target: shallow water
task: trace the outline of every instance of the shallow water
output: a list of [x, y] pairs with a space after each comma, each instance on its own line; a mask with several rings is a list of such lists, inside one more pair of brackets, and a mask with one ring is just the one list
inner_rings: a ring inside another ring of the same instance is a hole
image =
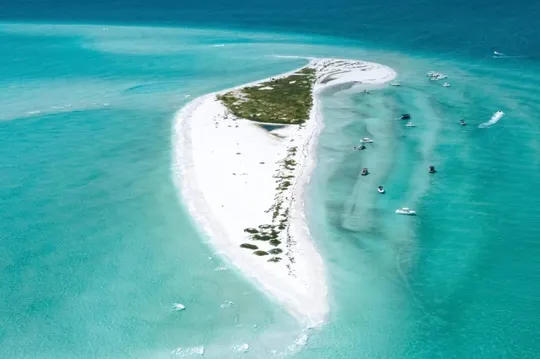
[[[525, 194], [540, 183], [540, 178], [536, 169], [538, 158], [538, 126], [535, 115], [540, 109], [533, 101], [539, 89], [521, 88], [521, 77], [503, 68], [493, 68], [490, 73], [473, 65], [464, 71], [463, 64], [446, 64], [438, 70], [450, 74], [451, 88], [442, 88], [439, 83], [426, 80], [420, 69], [430, 69], [432, 64], [418, 62], [415, 66], [399, 68], [403, 86], [365, 94], [335, 93], [324, 101], [326, 127], [321, 136], [318, 155], [320, 159], [310, 191], [311, 218], [326, 218], [317, 224], [317, 235], [329, 263], [335, 306], [333, 322], [309, 346], [302, 357], [329, 357], [333, 351], [340, 350], [343, 358], [432, 358], [501, 357], [532, 358], [538, 351], [534, 329], [538, 287], [533, 284], [540, 276], [540, 272], [533, 259], [539, 249], [537, 239], [540, 232], [532, 224], [538, 215], [539, 196]], [[477, 128], [499, 109], [506, 111], [506, 115], [490, 128]], [[375, 140], [364, 152], [351, 151], [352, 146], [367, 135]], [[392, 211], [401, 206], [413, 207], [420, 214], [416, 217], [396, 216]], [[410, 112], [417, 127], [407, 128], [396, 118], [403, 112]], [[370, 167], [370, 176], [360, 177], [361, 167]], [[381, 195], [375, 191], [378, 184], [385, 185], [386, 194]], [[438, 173], [428, 174], [428, 165], [435, 165]], [[463, 117], [469, 123], [461, 127], [458, 122]]]
[[[307, 45], [305, 36], [204, 30], [114, 27], [5, 25], [0, 27], [0, 84], [4, 90], [0, 102], [1, 165], [0, 238], [0, 355], [11, 358], [170, 358], [174, 349], [206, 346], [205, 358], [237, 356], [232, 345], [250, 344], [246, 357], [272, 357], [271, 350], [289, 354], [303, 347], [296, 357], [315, 358], [532, 358], [540, 349], [535, 338], [539, 270], [537, 264], [539, 231], [534, 227], [539, 199], [531, 190], [540, 185], [538, 129], [538, 69], [530, 63], [497, 59], [447, 59], [362, 48], [337, 39], [316, 38], [317, 45]], [[171, 135], [173, 114], [195, 96], [284, 72], [301, 65], [303, 60], [273, 55], [328, 56], [364, 59], [383, 63], [397, 69], [402, 86], [371, 89], [371, 95], [361, 94], [361, 87], [323, 93], [325, 124], [318, 147], [318, 164], [309, 188], [308, 213], [314, 236], [327, 265], [332, 311], [328, 325], [306, 339], [294, 320], [218, 257], [193, 225], [177, 197], [171, 174]], [[448, 74], [449, 89], [425, 78], [430, 69]], [[417, 209], [418, 217], [398, 217], [392, 212], [403, 205]], [[477, 128], [499, 109], [507, 114], [490, 128]], [[376, 140], [364, 151], [352, 150], [360, 138], [368, 136]], [[417, 127], [407, 129], [397, 116], [410, 112]], [[186, 304], [186, 311], [170, 312], [175, 302]], [[381, 196], [375, 189], [381, 183], [388, 192]], [[432, 176], [426, 170], [431, 163], [439, 171]], [[370, 168], [370, 176], [359, 176], [363, 166]], [[189, 349], [175, 352], [176, 356], [189, 354]], [[230, 307], [220, 308], [225, 301], [233, 301]], [[469, 126], [458, 126], [462, 116]]]

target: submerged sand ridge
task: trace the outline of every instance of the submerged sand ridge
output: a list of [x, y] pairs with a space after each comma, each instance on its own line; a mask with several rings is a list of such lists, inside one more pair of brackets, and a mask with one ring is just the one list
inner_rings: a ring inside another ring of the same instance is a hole
[[[340, 84], [351, 83], [377, 84], [391, 81], [397, 75], [392, 69], [378, 64], [352, 60], [312, 59], [307, 67], [316, 71], [311, 90], [313, 102], [307, 119], [299, 124], [264, 128], [257, 122], [236, 117], [217, 97], [232, 92], [229, 90], [203, 96], [187, 104], [176, 116], [174, 136], [175, 156], [174, 171], [182, 193], [182, 198], [196, 222], [209, 237], [212, 245], [244, 273], [258, 284], [270, 295], [283, 304], [308, 327], [323, 324], [329, 310], [323, 261], [312, 242], [304, 212], [304, 189], [314, 165], [315, 146], [322, 122], [316, 94], [322, 89]], [[272, 80], [263, 80], [255, 84], [239, 86], [236, 90], [260, 85]], [[291, 76], [296, 71], [271, 78], [274, 80]], [[293, 81], [286, 81], [292, 85], [299, 80], [296, 76]], [[258, 93], [272, 92], [273, 88]]]

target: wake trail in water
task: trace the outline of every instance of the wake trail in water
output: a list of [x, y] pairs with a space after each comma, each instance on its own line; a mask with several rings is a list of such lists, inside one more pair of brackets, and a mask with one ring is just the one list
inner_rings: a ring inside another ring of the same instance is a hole
[[480, 128], [488, 128], [495, 124], [496, 123], [504, 116], [504, 112], [502, 111], [499, 111], [495, 112], [489, 121], [483, 123], [478, 126]]
[[497, 59], [501, 59], [522, 58], [526, 58], [529, 56], [517, 55], [508, 55], [500, 52], [494, 51], [493, 50], [492, 58]]

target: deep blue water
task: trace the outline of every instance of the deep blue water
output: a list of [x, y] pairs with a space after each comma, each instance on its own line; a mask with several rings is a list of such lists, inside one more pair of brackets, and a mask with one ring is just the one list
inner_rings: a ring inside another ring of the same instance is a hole
[[381, 2], [364, 0], [355, 1], [341, 0], [335, 1], [299, 0], [291, 1], [279, 0], [275, 1], [217, 0], [178, 2], [167, 0], [146, 1], [100, 0], [89, 2], [62, 0], [27, 0], [23, 2], [2, 2], [0, 9], [0, 19], [57, 22], [65, 22], [153, 24], [171, 26], [207, 26], [245, 28], [263, 31], [286, 31], [308, 34], [344, 37], [362, 41], [381, 47], [389, 46], [396, 49], [432, 51], [439, 53], [484, 56], [495, 48], [517, 55], [538, 59], [540, 55], [540, 35], [538, 31], [540, 12], [540, 3], [533, 0], [519, 0], [510, 2], [506, 0], [473, 0], [435, 1], [424, 0], [404, 1], [394, 0]]
[[[207, 346], [206, 357], [235, 357], [230, 345], [249, 342], [252, 348], [246, 357], [267, 358], [270, 350], [289, 345], [299, 333], [295, 322], [230, 268], [218, 258], [195, 229], [178, 199], [171, 177], [171, 123], [175, 111], [195, 96], [290, 70], [303, 61], [275, 58], [270, 55], [334, 56], [372, 60], [394, 67], [404, 86], [374, 91], [367, 97], [354, 91], [329, 92], [323, 96], [325, 125], [318, 148], [318, 164], [308, 194], [309, 218], [316, 242], [327, 264], [332, 310], [328, 326], [313, 334], [297, 358], [538, 358], [538, 333], [540, 232], [534, 225], [540, 215], [538, 194], [540, 154], [538, 113], [540, 36], [537, 32], [540, 4], [523, 1], [509, 3], [484, 1], [355, 3], [261, 2], [177, 3], [139, 0], [131, 2], [26, 1], [0, 4], [0, 20], [35, 22], [150, 24], [158, 27], [113, 27], [2, 25], [0, 48], [1, 221], [0, 228], [0, 358], [169, 358], [176, 347]], [[449, 74], [450, 89], [426, 80], [425, 72], [434, 69]], [[414, 206], [421, 214], [415, 219], [396, 217], [392, 210], [403, 205]], [[411, 112], [418, 127], [410, 131], [393, 119], [402, 112]], [[507, 115], [489, 130], [476, 127], [501, 108]], [[377, 140], [366, 152], [354, 152], [349, 149], [367, 134]], [[170, 312], [170, 305], [179, 300], [189, 307], [181, 316]], [[195, 26], [209, 30], [176, 30], [159, 26]], [[508, 55], [505, 59], [491, 59], [493, 48]], [[384, 183], [388, 194], [380, 197], [373, 188]], [[431, 177], [425, 169], [434, 163], [440, 172]], [[219, 306], [227, 299], [236, 304], [225, 311]], [[461, 116], [470, 123], [465, 129], [456, 124]], [[372, 172], [367, 178], [358, 175], [366, 165]]]

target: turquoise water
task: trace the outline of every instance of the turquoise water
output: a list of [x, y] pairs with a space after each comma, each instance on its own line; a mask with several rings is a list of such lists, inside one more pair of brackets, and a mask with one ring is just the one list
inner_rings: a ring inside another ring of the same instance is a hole
[[[1, 140], [0, 213], [0, 358], [171, 358], [173, 349], [204, 345], [209, 358], [237, 357], [231, 345], [249, 343], [248, 358], [271, 358], [271, 349], [300, 358], [533, 358], [540, 350], [536, 337], [540, 270], [537, 265], [539, 232], [534, 225], [540, 200], [533, 190], [540, 184], [538, 129], [539, 70], [534, 63], [515, 59], [440, 58], [426, 53], [409, 54], [371, 49], [334, 38], [317, 38], [295, 35], [212, 30], [85, 26], [1, 25], [0, 30]], [[335, 56], [371, 60], [390, 65], [400, 73], [401, 88], [386, 87], [364, 95], [353, 90], [323, 93], [325, 125], [317, 150], [318, 164], [308, 191], [308, 214], [316, 242], [327, 264], [332, 312], [326, 327], [311, 334], [307, 344], [288, 349], [302, 333], [296, 322], [213, 252], [191, 221], [178, 198], [171, 171], [171, 134], [174, 112], [196, 96], [290, 70], [305, 62], [273, 55]], [[450, 89], [427, 80], [425, 72], [435, 69], [449, 75]], [[394, 216], [393, 211], [400, 206], [414, 207], [420, 214], [415, 218]], [[507, 114], [489, 129], [477, 128], [499, 109]], [[406, 128], [395, 118], [404, 111], [412, 114], [417, 128]], [[361, 137], [376, 139], [364, 152], [351, 151]], [[175, 301], [187, 305], [185, 312], [170, 312]], [[430, 176], [426, 169], [433, 163], [439, 172]], [[383, 184], [388, 193], [379, 196], [376, 185]], [[362, 167], [370, 167], [370, 176], [359, 176]], [[460, 117], [467, 119], [467, 127], [457, 125]]]
[[[534, 99], [540, 94], [531, 73], [517, 71], [506, 64], [488, 62], [473, 64], [415, 62], [398, 68], [403, 87], [374, 92], [370, 95], [341, 93], [325, 97], [325, 129], [321, 135], [318, 155], [320, 160], [310, 192], [311, 218], [327, 218], [318, 225], [317, 237], [322, 239], [332, 278], [335, 320], [319, 335], [304, 357], [331, 357], [333, 350], [342, 349], [344, 358], [534, 358], [539, 350], [535, 340], [537, 320], [539, 270], [535, 260], [539, 250], [539, 231], [534, 225], [540, 201], [533, 191], [540, 183], [538, 171], [538, 105]], [[424, 73], [435, 66], [450, 77], [451, 88], [444, 88], [426, 79]], [[375, 143], [363, 152], [350, 151], [351, 146], [364, 136], [374, 137]], [[507, 114], [489, 129], [477, 128], [499, 108]], [[414, 207], [420, 215], [414, 218], [394, 216], [393, 210], [402, 206]], [[406, 128], [394, 118], [405, 112], [412, 113], [416, 128]], [[365, 178], [360, 175], [362, 167], [369, 167], [371, 174]], [[382, 183], [388, 192], [380, 196], [375, 190]], [[428, 165], [435, 165], [439, 172], [431, 176]], [[459, 126], [458, 120], [463, 117], [469, 122], [466, 127]]]

